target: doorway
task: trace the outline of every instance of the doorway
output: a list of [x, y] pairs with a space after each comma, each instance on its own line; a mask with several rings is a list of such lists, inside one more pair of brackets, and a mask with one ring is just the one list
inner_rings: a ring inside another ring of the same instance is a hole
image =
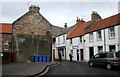
[[79, 61], [79, 50], [77, 48], [77, 61]]
[[89, 47], [89, 59], [91, 59], [91, 58], [94, 54], [94, 48], [93, 47]]
[[83, 60], [83, 56], [84, 58], [83, 53], [83, 49], [80, 49], [81, 54], [80, 52], [81, 58], [81, 60]]

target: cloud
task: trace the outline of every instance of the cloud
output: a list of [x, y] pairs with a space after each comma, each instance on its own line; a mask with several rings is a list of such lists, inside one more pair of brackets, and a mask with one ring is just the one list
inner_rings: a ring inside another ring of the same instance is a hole
[[42, 1], [38, 0], [33, 0], [35, 1], [31, 0], [1, 0], [0, 2], [30, 2], [28, 1], [37, 2], [118, 2], [120, 0], [40, 0]]
[[[40, 6], [40, 13], [49, 21], [50, 21], [51, 24], [59, 26], [64, 26], [64, 23], [68, 23], [68, 26], [71, 26], [75, 24], [76, 22], [76, 18], [78, 17], [82, 18], [86, 21], [88, 21], [92, 18], [90, 17], [92, 12], [92, 11], [96, 11], [100, 14], [102, 18], [105, 18], [113, 15], [118, 13], [118, 5], [117, 7], [118, 3], [116, 2], [37, 2], [33, 3], [29, 3], [32, 4], [35, 4]], [[2, 2], [2, 7], [1, 5], [2, 11], [2, 15], [3, 19], [0, 18], [0, 22], [11, 22], [11, 23], [17, 19], [28, 11], [29, 7], [27, 4], [28, 4], [28, 2]]]

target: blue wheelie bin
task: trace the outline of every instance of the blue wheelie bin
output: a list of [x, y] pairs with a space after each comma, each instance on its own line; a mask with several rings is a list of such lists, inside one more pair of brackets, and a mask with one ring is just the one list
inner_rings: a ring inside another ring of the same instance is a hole
[[43, 56], [40, 55], [39, 58], [39, 62], [43, 62]]
[[39, 62], [39, 56], [37, 54], [35, 57], [35, 62]]
[[47, 57], [45, 56], [43, 56], [43, 62], [47, 62]]
[[48, 54], [47, 58], [47, 62], [50, 62], [50, 56]]

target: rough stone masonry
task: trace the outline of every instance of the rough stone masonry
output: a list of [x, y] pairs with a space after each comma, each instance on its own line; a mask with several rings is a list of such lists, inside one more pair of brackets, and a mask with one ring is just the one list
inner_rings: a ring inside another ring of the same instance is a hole
[[22, 62], [27, 61], [29, 61], [30, 60], [32, 56], [37, 55], [49, 55], [51, 56], [52, 41], [51, 28], [52, 25], [41, 15], [39, 11], [40, 9], [40, 7], [38, 6], [32, 5], [29, 7], [29, 11], [15, 21], [13, 23], [13, 41], [12, 39], [13, 43], [13, 50], [16, 54], [16, 61]]

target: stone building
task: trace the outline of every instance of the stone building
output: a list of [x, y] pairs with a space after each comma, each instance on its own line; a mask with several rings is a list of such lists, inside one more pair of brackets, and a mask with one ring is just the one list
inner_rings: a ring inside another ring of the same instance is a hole
[[0, 62], [4, 63], [13, 62], [14, 60], [14, 53], [12, 51], [12, 40], [11, 42], [12, 34], [12, 24], [10, 23], [0, 23], [0, 51], [1, 49], [0, 54]]
[[15, 21], [13, 23], [13, 49], [16, 53], [16, 60], [19, 61], [29, 61], [31, 58], [31, 56], [38, 55], [47, 55], [51, 56], [52, 52], [51, 53], [52, 43], [52, 36], [51, 29], [52, 31], [52, 26], [47, 19], [46, 19], [41, 15], [39, 11], [40, 9], [40, 7], [38, 6], [32, 5], [29, 7], [29, 11]]

